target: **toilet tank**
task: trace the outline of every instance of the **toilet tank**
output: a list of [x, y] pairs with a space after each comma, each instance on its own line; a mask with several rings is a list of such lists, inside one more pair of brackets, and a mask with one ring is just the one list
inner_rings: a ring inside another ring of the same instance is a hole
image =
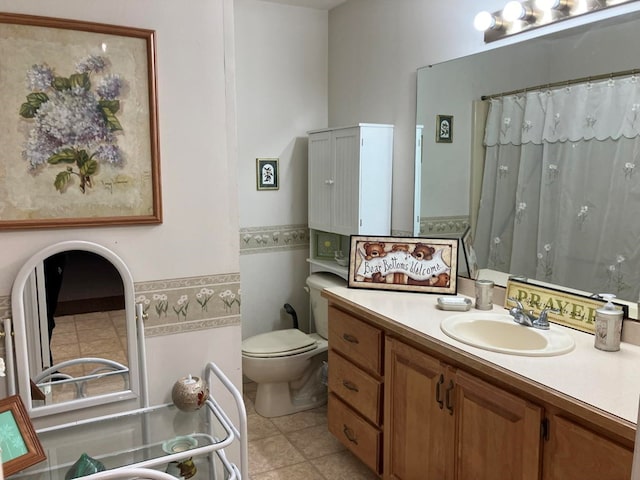
[[328, 338], [328, 303], [326, 299], [321, 296], [321, 291], [325, 288], [340, 286], [346, 286], [347, 284], [345, 280], [331, 273], [320, 272], [311, 274], [306, 281], [309, 290], [311, 309], [315, 324], [315, 328], [317, 333], [324, 338]]

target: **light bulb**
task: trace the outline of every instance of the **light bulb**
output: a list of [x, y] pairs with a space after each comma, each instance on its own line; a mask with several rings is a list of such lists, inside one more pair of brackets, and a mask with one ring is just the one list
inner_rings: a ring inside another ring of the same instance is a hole
[[523, 5], [519, 2], [514, 0], [507, 3], [504, 8], [502, 12], [502, 16], [506, 21], [513, 22], [513, 21], [525, 18], [527, 15], [527, 11]]
[[475, 16], [474, 21], [474, 28], [479, 31], [483, 32], [493, 28], [496, 26], [496, 20], [494, 16], [490, 13], [486, 11], [481, 11]]

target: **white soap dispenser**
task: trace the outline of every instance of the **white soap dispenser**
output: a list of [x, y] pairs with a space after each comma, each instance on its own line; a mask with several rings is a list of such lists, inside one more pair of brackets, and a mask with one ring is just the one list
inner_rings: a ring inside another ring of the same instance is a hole
[[595, 337], [594, 344], [595, 348], [605, 351], [616, 351], [620, 350], [621, 333], [623, 316], [623, 311], [620, 309], [616, 309], [611, 300], [616, 296], [611, 294], [601, 294], [599, 295], [608, 302], [604, 306], [596, 310], [595, 321]]

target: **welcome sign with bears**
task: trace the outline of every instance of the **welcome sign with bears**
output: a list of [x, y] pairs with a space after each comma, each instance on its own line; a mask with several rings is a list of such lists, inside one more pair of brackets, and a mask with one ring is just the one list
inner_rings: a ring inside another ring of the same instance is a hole
[[457, 274], [458, 240], [441, 238], [389, 237], [351, 236], [348, 287], [359, 288], [408, 291], [430, 293], [457, 294]]

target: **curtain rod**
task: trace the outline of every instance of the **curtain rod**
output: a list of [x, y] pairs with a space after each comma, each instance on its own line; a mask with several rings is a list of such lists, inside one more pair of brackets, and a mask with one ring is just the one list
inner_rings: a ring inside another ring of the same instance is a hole
[[522, 93], [539, 90], [548, 89], [556, 87], [565, 86], [612, 78], [635, 75], [640, 73], [640, 69], [634, 69], [591, 76], [579, 78], [571, 80], [556, 82], [529, 87], [491, 95], [484, 95], [480, 98], [484, 100]]

